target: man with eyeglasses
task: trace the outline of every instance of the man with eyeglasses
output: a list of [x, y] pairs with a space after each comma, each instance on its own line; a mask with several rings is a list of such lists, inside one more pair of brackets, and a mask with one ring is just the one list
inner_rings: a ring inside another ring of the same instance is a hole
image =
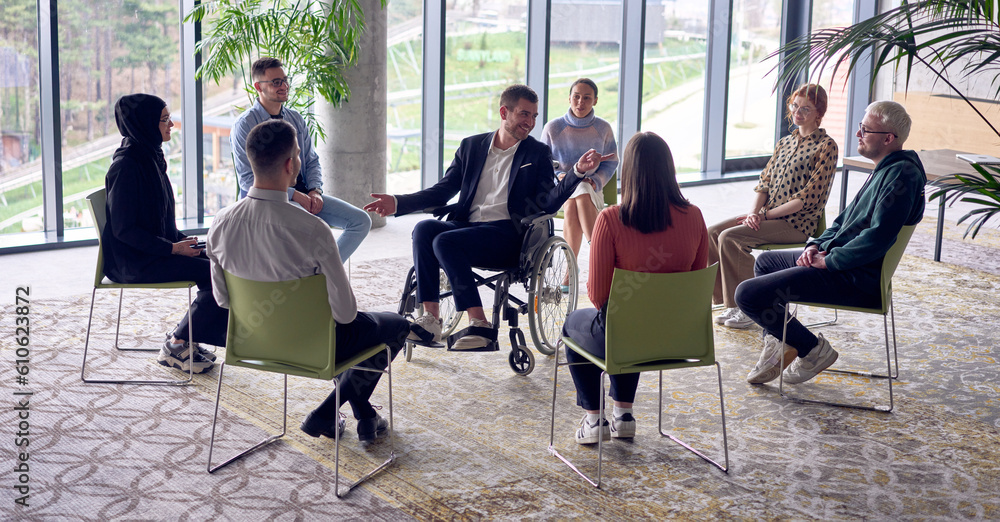
[[288, 189], [289, 200], [332, 226], [344, 229], [337, 242], [342, 261], [346, 261], [366, 237], [371, 227], [371, 218], [366, 212], [344, 201], [323, 193], [323, 180], [318, 156], [312, 144], [304, 118], [296, 111], [285, 106], [291, 86], [280, 61], [272, 57], [263, 57], [252, 63], [251, 76], [259, 100], [239, 116], [232, 128], [230, 137], [239, 186], [239, 197], [244, 198], [253, 184], [253, 174], [246, 150], [246, 140], [249, 133], [257, 124], [270, 119], [280, 119], [289, 123], [295, 128], [300, 152], [301, 169], [294, 186]]
[[874, 171], [853, 200], [820, 237], [810, 240], [804, 251], [764, 252], [754, 265], [755, 277], [740, 284], [735, 295], [738, 306], [765, 330], [764, 348], [758, 362], [746, 379], [752, 384], [763, 384], [778, 378], [784, 371], [783, 382], [793, 384], [808, 381], [834, 363], [839, 355], [822, 335], [815, 336], [793, 316], [787, 326], [786, 344], [782, 347], [781, 338], [785, 308], [790, 300], [871, 308], [879, 306], [881, 301], [880, 281], [882, 261], [902, 227], [919, 223], [923, 215], [926, 177], [923, 166], [915, 152], [901, 149], [909, 133], [911, 120], [902, 105], [887, 100], [869, 104], [857, 134], [859, 153], [876, 164]]

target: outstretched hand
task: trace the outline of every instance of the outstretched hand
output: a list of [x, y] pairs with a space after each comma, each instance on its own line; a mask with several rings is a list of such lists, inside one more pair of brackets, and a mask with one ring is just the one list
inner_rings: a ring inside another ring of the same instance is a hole
[[601, 162], [609, 160], [615, 157], [616, 153], [610, 153], [606, 155], [602, 155], [594, 149], [590, 149], [580, 157], [575, 166], [576, 170], [582, 173], [584, 173], [597, 168]]
[[386, 217], [395, 214], [396, 210], [396, 204], [395, 199], [392, 195], [373, 193], [369, 195], [376, 199], [363, 207], [363, 210], [375, 213], [382, 217]]

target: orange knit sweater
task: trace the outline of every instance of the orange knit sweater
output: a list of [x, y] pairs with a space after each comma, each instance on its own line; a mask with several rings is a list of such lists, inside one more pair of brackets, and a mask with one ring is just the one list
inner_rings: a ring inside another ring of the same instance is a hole
[[708, 260], [708, 233], [701, 211], [697, 206], [691, 205], [685, 209], [671, 208], [672, 224], [667, 230], [645, 234], [622, 224], [619, 205], [605, 208], [599, 215], [593, 231], [590, 252], [590, 264], [588, 286], [588, 297], [597, 308], [602, 308], [609, 298], [614, 268], [621, 268], [637, 272], [666, 273], [690, 271], [705, 268]]

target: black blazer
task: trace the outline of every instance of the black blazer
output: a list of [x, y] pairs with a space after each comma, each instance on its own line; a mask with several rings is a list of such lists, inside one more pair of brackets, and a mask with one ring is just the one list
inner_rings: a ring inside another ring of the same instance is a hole
[[[570, 173], [556, 185], [550, 147], [529, 136], [520, 143], [514, 156], [508, 184], [508, 211], [517, 231], [523, 233], [522, 218], [541, 212], [555, 213], [569, 197], [581, 179]], [[458, 192], [460, 198], [448, 219], [455, 221], [468, 221], [471, 213], [471, 206], [490, 147], [494, 132], [490, 132], [463, 139], [450, 166], [441, 180], [433, 186], [415, 193], [396, 196], [398, 216], [428, 208], [444, 206]]]

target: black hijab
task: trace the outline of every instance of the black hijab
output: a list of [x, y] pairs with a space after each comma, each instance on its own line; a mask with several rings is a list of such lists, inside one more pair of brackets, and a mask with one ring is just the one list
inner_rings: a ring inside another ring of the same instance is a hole
[[152, 155], [162, 174], [166, 175], [167, 165], [162, 149], [163, 140], [159, 127], [159, 121], [162, 111], [166, 106], [166, 102], [155, 95], [143, 94], [131, 94], [123, 96], [116, 102], [115, 109], [116, 124], [123, 138], [121, 145], [115, 153], [114, 157], [131, 152], [147, 155]]

